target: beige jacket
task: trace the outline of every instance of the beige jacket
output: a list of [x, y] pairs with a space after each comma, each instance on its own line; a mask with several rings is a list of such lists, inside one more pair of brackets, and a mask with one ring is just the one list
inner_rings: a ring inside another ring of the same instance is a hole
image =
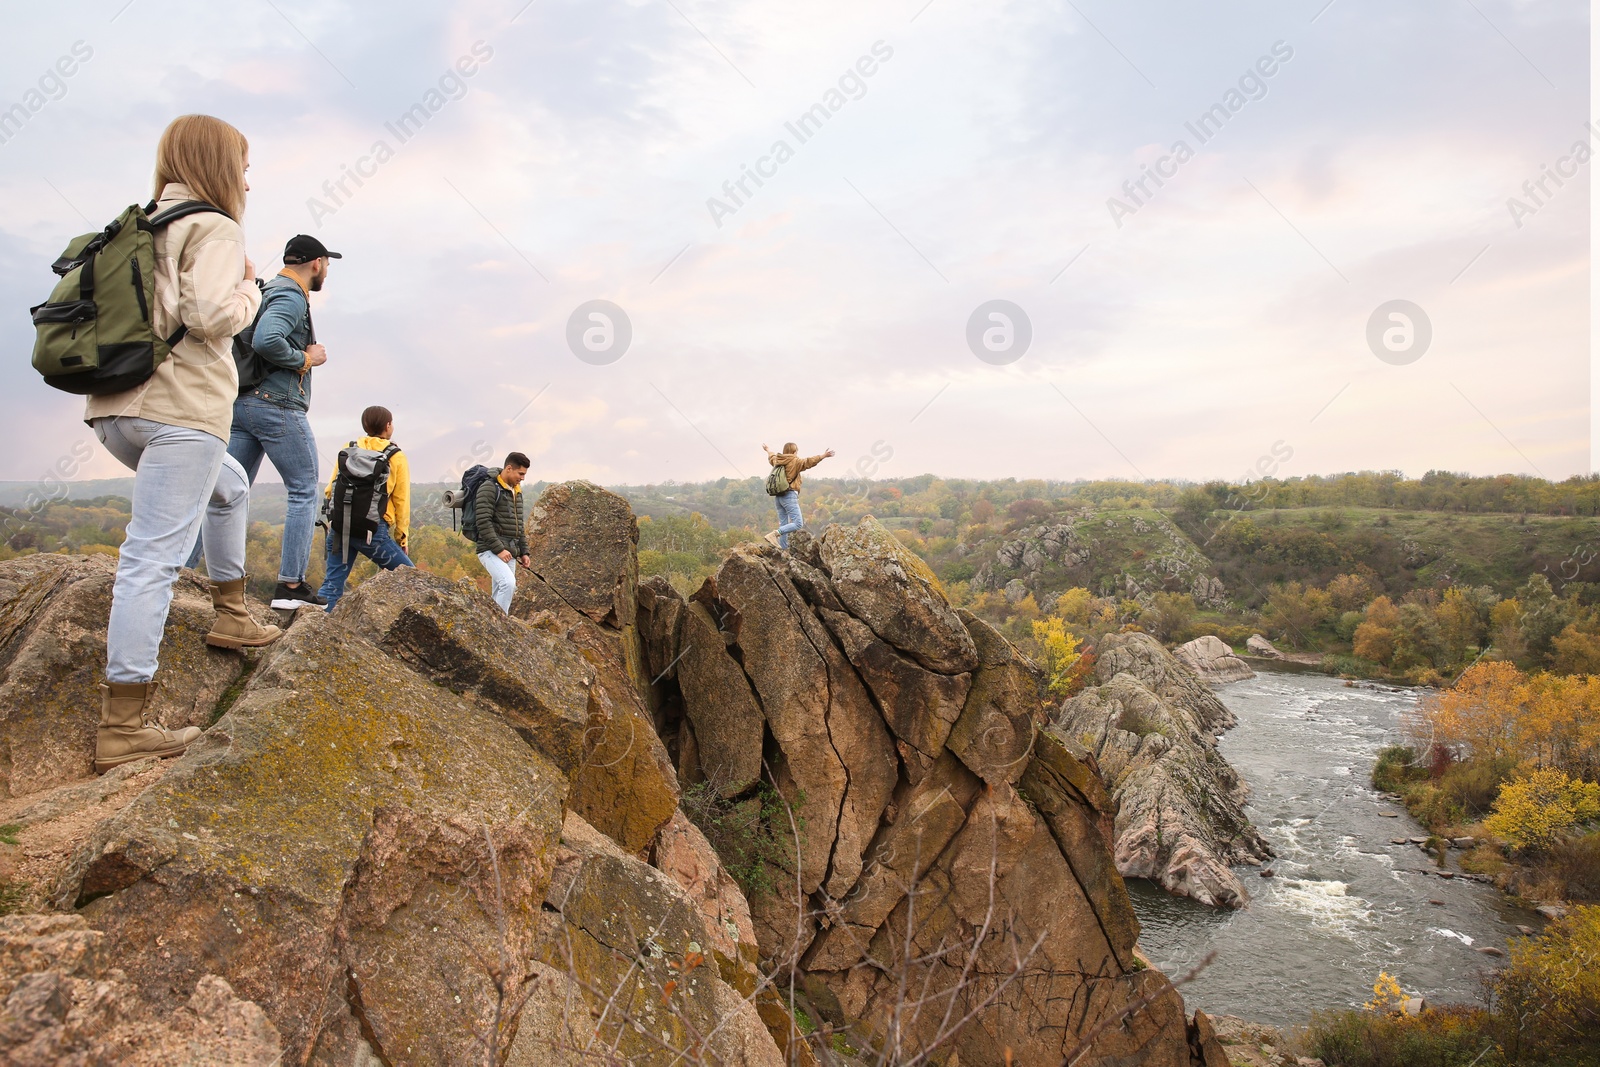
[[[154, 332], [168, 337], [182, 321], [189, 331], [147, 382], [123, 393], [88, 397], [85, 420], [124, 415], [200, 430], [228, 441], [238, 389], [237, 371], [232, 355], [232, 338], [252, 322], [261, 302], [257, 284], [244, 280], [245, 252], [241, 227], [226, 215], [206, 211], [179, 219], [154, 234], [156, 308], [153, 315]], [[182, 183], [168, 183], [160, 194], [157, 211], [197, 197]]]
[[827, 457], [820, 455], [802, 458], [798, 454], [784, 453], [775, 453], [768, 451], [769, 465], [776, 467], [782, 465], [785, 469], [786, 477], [791, 490], [799, 491], [801, 485], [803, 471], [813, 468]]

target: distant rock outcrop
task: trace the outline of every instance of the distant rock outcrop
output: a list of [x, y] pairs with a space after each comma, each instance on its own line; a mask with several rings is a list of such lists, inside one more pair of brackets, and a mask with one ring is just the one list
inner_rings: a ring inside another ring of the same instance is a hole
[[1266, 638], [1259, 634], [1253, 634], [1247, 639], [1246, 648], [1250, 654], [1266, 658], [1279, 659], [1285, 658], [1283, 653], [1279, 650]]
[[1255, 676], [1255, 672], [1246, 662], [1239, 658], [1225, 642], [1213, 635], [1205, 635], [1172, 649], [1174, 657], [1205, 681], [1215, 683], [1223, 683], [1248, 679]]
[[1215, 734], [1234, 725], [1234, 716], [1209, 689], [1151, 636], [1136, 632], [1105, 636], [1098, 644], [1094, 686], [1067, 700], [1055, 716], [1061, 730], [1091, 750], [1117, 803], [1115, 850], [1117, 868], [1123, 876], [1153, 879], [1171, 892], [1211, 905], [1242, 907], [1249, 897], [1230, 866], [1271, 857], [1272, 851], [1241, 809], [1249, 790], [1217, 750]]

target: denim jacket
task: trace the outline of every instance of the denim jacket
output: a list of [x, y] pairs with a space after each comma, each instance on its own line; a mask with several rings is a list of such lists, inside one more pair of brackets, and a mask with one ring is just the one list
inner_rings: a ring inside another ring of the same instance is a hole
[[256, 353], [268, 366], [268, 373], [258, 386], [244, 395], [257, 397], [282, 406], [308, 411], [311, 393], [311, 370], [306, 365], [305, 349], [313, 340], [308, 297], [294, 278], [281, 274], [266, 283], [263, 288], [261, 311], [255, 323], [251, 343]]

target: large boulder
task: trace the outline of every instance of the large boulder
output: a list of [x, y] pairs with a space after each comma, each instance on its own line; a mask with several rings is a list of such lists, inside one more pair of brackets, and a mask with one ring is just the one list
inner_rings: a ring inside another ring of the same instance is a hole
[[638, 524], [627, 500], [589, 482], [580, 480], [549, 485], [528, 510], [527, 537], [532, 570], [545, 584], [532, 587], [537, 607], [552, 608], [558, 602], [600, 623], [622, 630], [634, 626], [637, 608], [638, 566], [637, 562]]
[[1215, 731], [1233, 725], [1233, 715], [1198, 678], [1147, 634], [1130, 633], [1103, 637], [1095, 669], [1096, 684], [1063, 703], [1055, 718], [1061, 735], [1082, 742], [1092, 752], [1116, 802], [1115, 859], [1122, 876], [1153, 879], [1169, 891], [1209, 905], [1243, 907], [1249, 896], [1231, 867], [1270, 857], [1273, 852], [1242, 810], [1249, 789], [1217, 750]]
[[592, 741], [589, 725], [594, 668], [569, 644], [506, 615], [479, 591], [410, 567], [377, 574], [344, 598], [335, 611], [338, 619], [426, 678], [461, 695], [470, 694], [499, 712], [516, 732], [572, 778], [586, 761]]
[[[105, 635], [117, 560], [107, 555], [71, 556], [39, 553], [0, 563], [0, 796], [19, 796], [91, 776], [105, 660]], [[215, 715], [219, 701], [239, 677], [246, 663], [244, 657], [204, 645], [214, 614], [207, 583], [192, 572], [184, 571], [176, 584], [160, 654], [159, 686], [152, 707], [155, 717], [169, 727], [208, 725]]]
[[[766, 878], [748, 900], [764, 973], [791, 976], [806, 1010], [857, 1048], [907, 1056], [934, 1049], [967, 1067], [1056, 1063], [1093, 1030], [1093, 1061], [1181, 1067], [1190, 1063], [1190, 1036], [1181, 1000], [1136, 954], [1138, 924], [1110, 849], [1115, 808], [1086, 751], [1055, 731], [1042, 731], [1038, 670], [993, 627], [952, 607], [919, 560], [871, 519], [856, 528], [830, 527], [820, 539], [795, 536], [788, 554], [761, 545], [737, 547], [693, 599], [680, 627], [680, 647], [651, 654], [677, 663], [677, 677], [659, 680], [698, 727], [726, 711], [709, 705], [742, 674], [757, 698], [742, 719], [765, 734], [760, 780], [722, 800], [737, 809], [760, 804], [767, 836], [737, 847], [764, 860]], [[723, 688], [683, 684], [691, 654], [714, 660]], [[905, 989], [920, 990], [914, 1001], [938, 1010], [908, 1008]], [[1150, 1003], [1119, 1025], [1125, 1011], [1149, 997]], [[769, 804], [772, 789], [791, 806]]]
[[484, 1037], [505, 1046], [515, 1028], [508, 1000], [527, 976], [567, 791], [566, 775], [518, 737], [500, 714], [426, 681], [332, 618], [311, 615], [275, 645], [233, 706], [160, 780], [92, 833], [58, 884], [58, 905], [77, 908], [105, 938], [108, 964], [121, 968], [158, 1011], [178, 1008], [205, 974], [216, 974], [265, 1011], [282, 1035], [286, 1062], [303, 1063], [318, 1055], [319, 1038], [351, 1044], [359, 1037], [385, 1062], [464, 1062], [482, 1058]]
[[838, 524], [828, 527], [819, 541], [821, 560], [847, 609], [885, 641], [911, 656], [927, 669], [948, 675], [971, 671], [977, 664], [977, 652], [928, 565], [871, 516], [854, 526]]
[[1174, 657], [1204, 681], [1217, 684], [1249, 679], [1255, 676], [1255, 672], [1243, 659], [1239, 658], [1225, 642], [1213, 635], [1205, 635], [1173, 648]]
[[1246, 646], [1248, 652], [1253, 655], [1264, 658], [1277, 659], [1285, 658], [1282, 652], [1275, 647], [1268, 639], [1259, 634], [1253, 634], [1247, 639]]
[[[652, 707], [650, 656], [638, 624], [637, 523], [625, 499], [584, 481], [550, 485], [530, 509], [528, 536], [532, 573], [521, 577], [511, 614], [576, 650], [594, 669], [584, 759], [572, 782], [571, 809], [632, 854], [644, 851], [675, 811], [680, 790], [672, 760], [658, 733]], [[651, 622], [651, 637], [657, 654], [663, 649], [669, 625]]]
[[567, 611], [559, 613], [538, 612], [532, 621], [535, 627], [560, 636], [594, 668], [595, 680], [590, 692], [587, 756], [574, 778], [569, 807], [633, 855], [641, 853], [673, 815], [680, 795], [676, 772], [643, 697], [635, 662], [628, 654], [629, 645], [614, 631]]
[[808, 893], [825, 886], [836, 899], [849, 890], [861, 875], [862, 859], [895, 787], [898, 763], [889, 730], [862, 681], [783, 569], [770, 565], [760, 551], [742, 547], [731, 552], [706, 591], [723, 616], [724, 624], [743, 656], [743, 670], [749, 676], [781, 755], [780, 787], [806, 824], [799, 848], [800, 881]]
[[1130, 674], [1164, 701], [1182, 707], [1200, 729], [1216, 733], [1230, 729], [1237, 723], [1234, 714], [1198, 676], [1170, 653], [1152, 635], [1136, 632], [1105, 635], [1096, 646], [1095, 682], [1103, 685], [1121, 674]]
[[1037, 668], [989, 624], [963, 610], [959, 618], [978, 650], [979, 664], [963, 710], [948, 736], [948, 748], [989, 784], [1014, 783], [1021, 775], [1033, 749], [1033, 741], [1041, 714], [1041, 680]]
[[757, 782], [762, 770], [763, 711], [740, 664], [727, 654], [727, 635], [704, 604], [692, 601], [682, 612], [676, 679], [693, 736], [698, 770], [724, 797], [745, 793]]

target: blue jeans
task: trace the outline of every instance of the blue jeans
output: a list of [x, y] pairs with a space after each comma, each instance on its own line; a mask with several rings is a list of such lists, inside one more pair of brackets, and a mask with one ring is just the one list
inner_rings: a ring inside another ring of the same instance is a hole
[[112, 455], [135, 472], [132, 510], [116, 571], [107, 636], [106, 680], [117, 683], [146, 683], [157, 673], [159, 649], [183, 555], [198, 534], [204, 541], [214, 581], [230, 581], [244, 576], [247, 526], [248, 484], [244, 471], [226, 454], [222, 440], [208, 433], [130, 416], [95, 418], [93, 432]]
[[[226, 452], [243, 468], [252, 486], [264, 457], [270, 460], [286, 486], [287, 509], [282, 541], [279, 582], [298, 583], [305, 578], [311, 553], [320, 487], [317, 448], [306, 413], [252, 396], [242, 396], [235, 400], [232, 429]], [[200, 552], [197, 544], [187, 563], [191, 568], [198, 562]]]
[[391, 535], [388, 523], [380, 522], [369, 544], [352, 539], [348, 559], [340, 560], [340, 540], [329, 531], [326, 537], [327, 547], [326, 574], [318, 595], [327, 601], [327, 611], [331, 612], [344, 593], [348, 576], [359, 555], [364, 555], [382, 569], [391, 570], [414, 564]]
[[799, 501], [799, 490], [792, 489], [774, 498], [779, 518], [778, 532], [781, 547], [786, 550], [788, 546], [788, 535], [793, 532], [802, 528], [803, 524]]

